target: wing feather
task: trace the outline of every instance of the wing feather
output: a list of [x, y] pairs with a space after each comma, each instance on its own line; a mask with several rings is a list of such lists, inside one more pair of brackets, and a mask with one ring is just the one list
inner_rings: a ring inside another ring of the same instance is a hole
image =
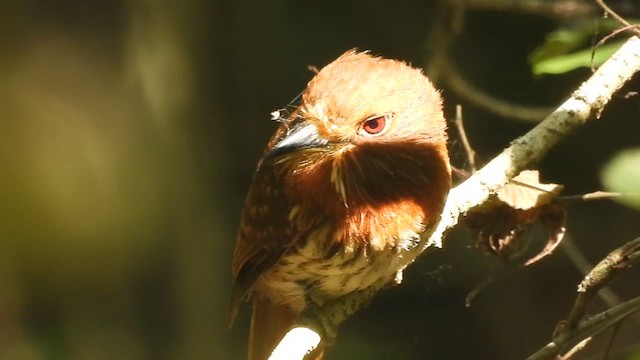
[[[231, 326], [237, 313], [240, 302], [247, 299], [253, 286], [258, 278], [276, 264], [296, 240], [296, 232], [289, 219], [290, 204], [282, 185], [282, 181], [275, 167], [262, 159], [259, 163], [251, 187], [247, 196], [242, 214], [233, 257], [232, 270], [235, 279], [228, 311], [228, 321]], [[287, 126], [282, 124], [270, 141], [266, 149], [267, 153], [286, 133]]]

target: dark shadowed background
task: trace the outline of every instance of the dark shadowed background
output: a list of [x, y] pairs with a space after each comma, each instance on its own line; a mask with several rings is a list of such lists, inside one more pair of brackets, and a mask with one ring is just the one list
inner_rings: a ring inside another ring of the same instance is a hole
[[[276, 126], [268, 114], [285, 105], [302, 90], [312, 75], [307, 65], [322, 66], [354, 46], [423, 67], [430, 47], [428, 36], [435, 19], [437, 2], [331, 1], [324, 2], [278, 1], [4, 0], [0, 3], [0, 359], [243, 359], [250, 311], [246, 306], [231, 331], [225, 327], [226, 306], [231, 282], [231, 255], [241, 206], [263, 147]], [[432, 249], [407, 271], [404, 285], [381, 293], [367, 310], [360, 312], [343, 326], [336, 345], [328, 351], [328, 359], [522, 359], [548, 342], [555, 325], [570, 309], [581, 274], [561, 249], [552, 256], [485, 289], [469, 309], [463, 306], [466, 293], [500, 263], [474, 249], [466, 230], [456, 230], [448, 237], [443, 250]], [[545, 17], [495, 11], [474, 11], [466, 13], [464, 31], [451, 48], [457, 68], [467, 80], [497, 96], [523, 104], [557, 106], [591, 72], [585, 68], [562, 76], [533, 78], [526, 57], [559, 24]], [[599, 120], [590, 123], [556, 149], [540, 164], [544, 180], [564, 184], [568, 195], [600, 190], [599, 170], [619, 149], [640, 145], [640, 103], [638, 98], [615, 98]], [[568, 236], [594, 264], [614, 248], [640, 235], [640, 214], [610, 201], [576, 203], [568, 207]], [[463, 104], [468, 135], [483, 160], [487, 160], [533, 125], [496, 116], [467, 104], [441, 83], [447, 117], [453, 118], [455, 104]], [[622, 327], [615, 344], [619, 354], [640, 343], [640, 320], [632, 317]], [[638, 295], [638, 270], [618, 278], [613, 288], [623, 300]], [[581, 356], [588, 360], [606, 344], [600, 338]], [[638, 78], [625, 91], [640, 91]], [[597, 301], [595, 311], [607, 308]], [[453, 153], [461, 153], [454, 139]]]

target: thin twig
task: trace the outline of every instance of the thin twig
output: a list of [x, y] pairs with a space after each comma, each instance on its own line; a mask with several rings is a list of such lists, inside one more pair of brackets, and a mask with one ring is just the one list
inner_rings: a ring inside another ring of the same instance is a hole
[[[607, 5], [604, 2], [604, 0], [596, 0], [596, 2], [607, 14], [611, 16], [626, 27], [631, 28], [635, 27], [634, 26], [634, 25], [629, 23], [629, 22], [614, 11]], [[640, 30], [636, 30], [632, 31], [638, 36], [640, 36]]]
[[491, 274], [478, 284], [469, 292], [465, 298], [465, 307], [471, 307], [473, 301], [478, 294], [490, 285], [493, 284], [499, 280], [508, 276], [523, 268], [523, 264], [510, 264], [508, 265], [497, 269], [491, 273]]
[[624, 197], [629, 196], [633, 196], [633, 194], [624, 194], [616, 192], [595, 191], [595, 192], [584, 194], [575, 195], [571, 195], [561, 196], [557, 199], [564, 202], [581, 201], [597, 200], [610, 199]]
[[[629, 303], [624, 303], [608, 311], [587, 320], [582, 320], [591, 302], [602, 288], [608, 285], [618, 273], [630, 267], [632, 263], [640, 257], [640, 236], [613, 251], [597, 264], [578, 286], [578, 295], [566, 320], [560, 321], [556, 327], [553, 337], [553, 341], [528, 359], [551, 359], [565, 347], [576, 341], [589, 337], [603, 330], [608, 326], [598, 326], [596, 331], [586, 325], [599, 316]], [[608, 327], [635, 311], [629, 312], [613, 321], [609, 322]], [[638, 306], [640, 307], [640, 298], [636, 298], [639, 302]]]
[[446, 63], [450, 61], [449, 54], [451, 46], [455, 43], [455, 39], [462, 31], [464, 20], [466, 5], [460, 2], [455, 2], [448, 0], [438, 0], [437, 13], [426, 43], [428, 45], [424, 48], [428, 50], [424, 60], [424, 71], [434, 83], [439, 84], [443, 68]]
[[495, 114], [503, 117], [526, 122], [533, 122], [538, 123], [547, 116], [554, 110], [552, 107], [539, 107], [518, 105], [496, 98], [471, 84], [464, 79], [450, 62], [446, 62], [442, 64], [443, 79], [455, 93], [476, 106]]
[[526, 359], [528, 360], [547, 360], [556, 359], [556, 357], [563, 347], [585, 338], [593, 336], [610, 327], [634, 312], [640, 311], [640, 296], [594, 316], [580, 323], [578, 327], [573, 330], [564, 333], [556, 338], [551, 342], [535, 353]]
[[463, 123], [462, 106], [458, 104], [456, 107], [456, 114], [454, 122], [458, 132], [462, 144], [466, 154], [468, 166], [468, 171], [471, 173], [475, 172], [476, 170], [475, 160], [476, 154], [469, 142]]
[[[594, 265], [588, 261], [580, 248], [574, 243], [569, 234], [566, 234], [561, 247], [569, 259], [585, 277], [594, 267]], [[619, 305], [622, 301], [621, 297], [608, 286], [600, 290], [597, 295], [608, 307], [613, 307]], [[632, 314], [631, 319], [635, 325], [640, 327], [640, 314]]]
[[640, 25], [630, 25], [613, 31], [605, 36], [601, 39], [592, 47], [591, 58], [591, 71], [594, 72], [596, 68], [594, 64], [595, 60], [595, 54], [596, 50], [605, 44], [606, 42], [622, 33], [623, 33], [633, 28], [637, 28], [640, 29]]
[[613, 347], [613, 344], [615, 339], [624, 320], [621, 320], [613, 326], [612, 327], [611, 333], [608, 340], [607, 345], [603, 353], [603, 360], [605, 360], [609, 359], [609, 356]]
[[578, 295], [567, 319], [559, 323], [555, 333], [574, 329], [583, 317], [592, 301], [600, 290], [604, 287], [608, 285], [617, 274], [631, 266], [631, 263], [637, 258], [640, 253], [640, 236], [613, 251], [597, 264], [578, 286]]
[[595, 71], [593, 63], [595, 56], [595, 51], [610, 39], [618, 35], [623, 32], [631, 30], [635, 35], [640, 35], [640, 25], [631, 24], [625, 19], [619, 15], [604, 3], [604, 0], [596, 0], [596, 3], [605, 11], [605, 15], [610, 15], [624, 26], [623, 28], [614, 31], [601, 39], [593, 48], [591, 57], [592, 57], [591, 71]]
[[[569, 259], [580, 272], [585, 276], [594, 268], [594, 264], [590, 263], [585, 256], [583, 252], [575, 243], [567, 233], [561, 247]], [[613, 307], [619, 305], [623, 300], [609, 287], [603, 287], [598, 293], [598, 295], [605, 304], [609, 307]]]

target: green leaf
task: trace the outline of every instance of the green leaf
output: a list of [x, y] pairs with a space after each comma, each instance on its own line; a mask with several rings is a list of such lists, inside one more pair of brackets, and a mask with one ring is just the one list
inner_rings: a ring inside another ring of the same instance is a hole
[[584, 46], [593, 32], [592, 27], [586, 27], [582, 26], [580, 27], [567, 29], [566, 27], [552, 32], [547, 35], [544, 43], [533, 50], [529, 57], [529, 63], [533, 66], [546, 59], [571, 52]]
[[[532, 51], [528, 59], [534, 75], [553, 74], [562, 74], [580, 67], [591, 67], [591, 50], [595, 36], [608, 34], [620, 28], [620, 23], [610, 17], [596, 22], [590, 21], [581, 21], [574, 23], [569, 27], [561, 28], [549, 33], [542, 44]], [[614, 51], [615, 45], [611, 43], [596, 50], [595, 67], [603, 63]], [[626, 19], [632, 23], [639, 23], [639, 19]]]
[[603, 63], [624, 44], [624, 41], [616, 41], [597, 48], [592, 59], [592, 49], [581, 50], [573, 53], [551, 57], [533, 64], [532, 70], [535, 75], [552, 74], [560, 74], [568, 72], [581, 67], [599, 66]]
[[630, 207], [640, 210], [640, 148], [630, 148], [622, 151], [613, 157], [604, 168], [601, 174], [601, 179], [605, 187], [608, 191], [619, 192], [625, 194], [635, 194], [635, 196], [627, 196], [619, 198], [620, 202]]

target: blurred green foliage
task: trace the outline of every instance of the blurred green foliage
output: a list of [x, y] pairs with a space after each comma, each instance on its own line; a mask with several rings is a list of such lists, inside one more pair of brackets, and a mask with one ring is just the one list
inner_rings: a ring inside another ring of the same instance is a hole
[[626, 149], [615, 155], [605, 166], [602, 171], [602, 181], [608, 191], [617, 192], [627, 195], [616, 199], [626, 205], [634, 208], [640, 211], [640, 148]]
[[[562, 27], [547, 34], [543, 43], [534, 49], [529, 56], [529, 61], [531, 65], [533, 74], [537, 76], [544, 75], [560, 75], [581, 67], [598, 67], [616, 51], [622, 46], [625, 40], [611, 41], [596, 48], [592, 48], [597, 34], [607, 34], [618, 29], [620, 25], [615, 19], [603, 18], [596, 21], [591, 19], [573, 22], [568, 27]], [[638, 20], [628, 19], [632, 23], [638, 23]]]
[[532, 70], [535, 75], [554, 75], [563, 74], [581, 67], [597, 67], [601, 65], [623, 45], [625, 41], [616, 41], [611, 43], [601, 46], [594, 50], [590, 48], [565, 54], [557, 55], [536, 61], [532, 65]]

